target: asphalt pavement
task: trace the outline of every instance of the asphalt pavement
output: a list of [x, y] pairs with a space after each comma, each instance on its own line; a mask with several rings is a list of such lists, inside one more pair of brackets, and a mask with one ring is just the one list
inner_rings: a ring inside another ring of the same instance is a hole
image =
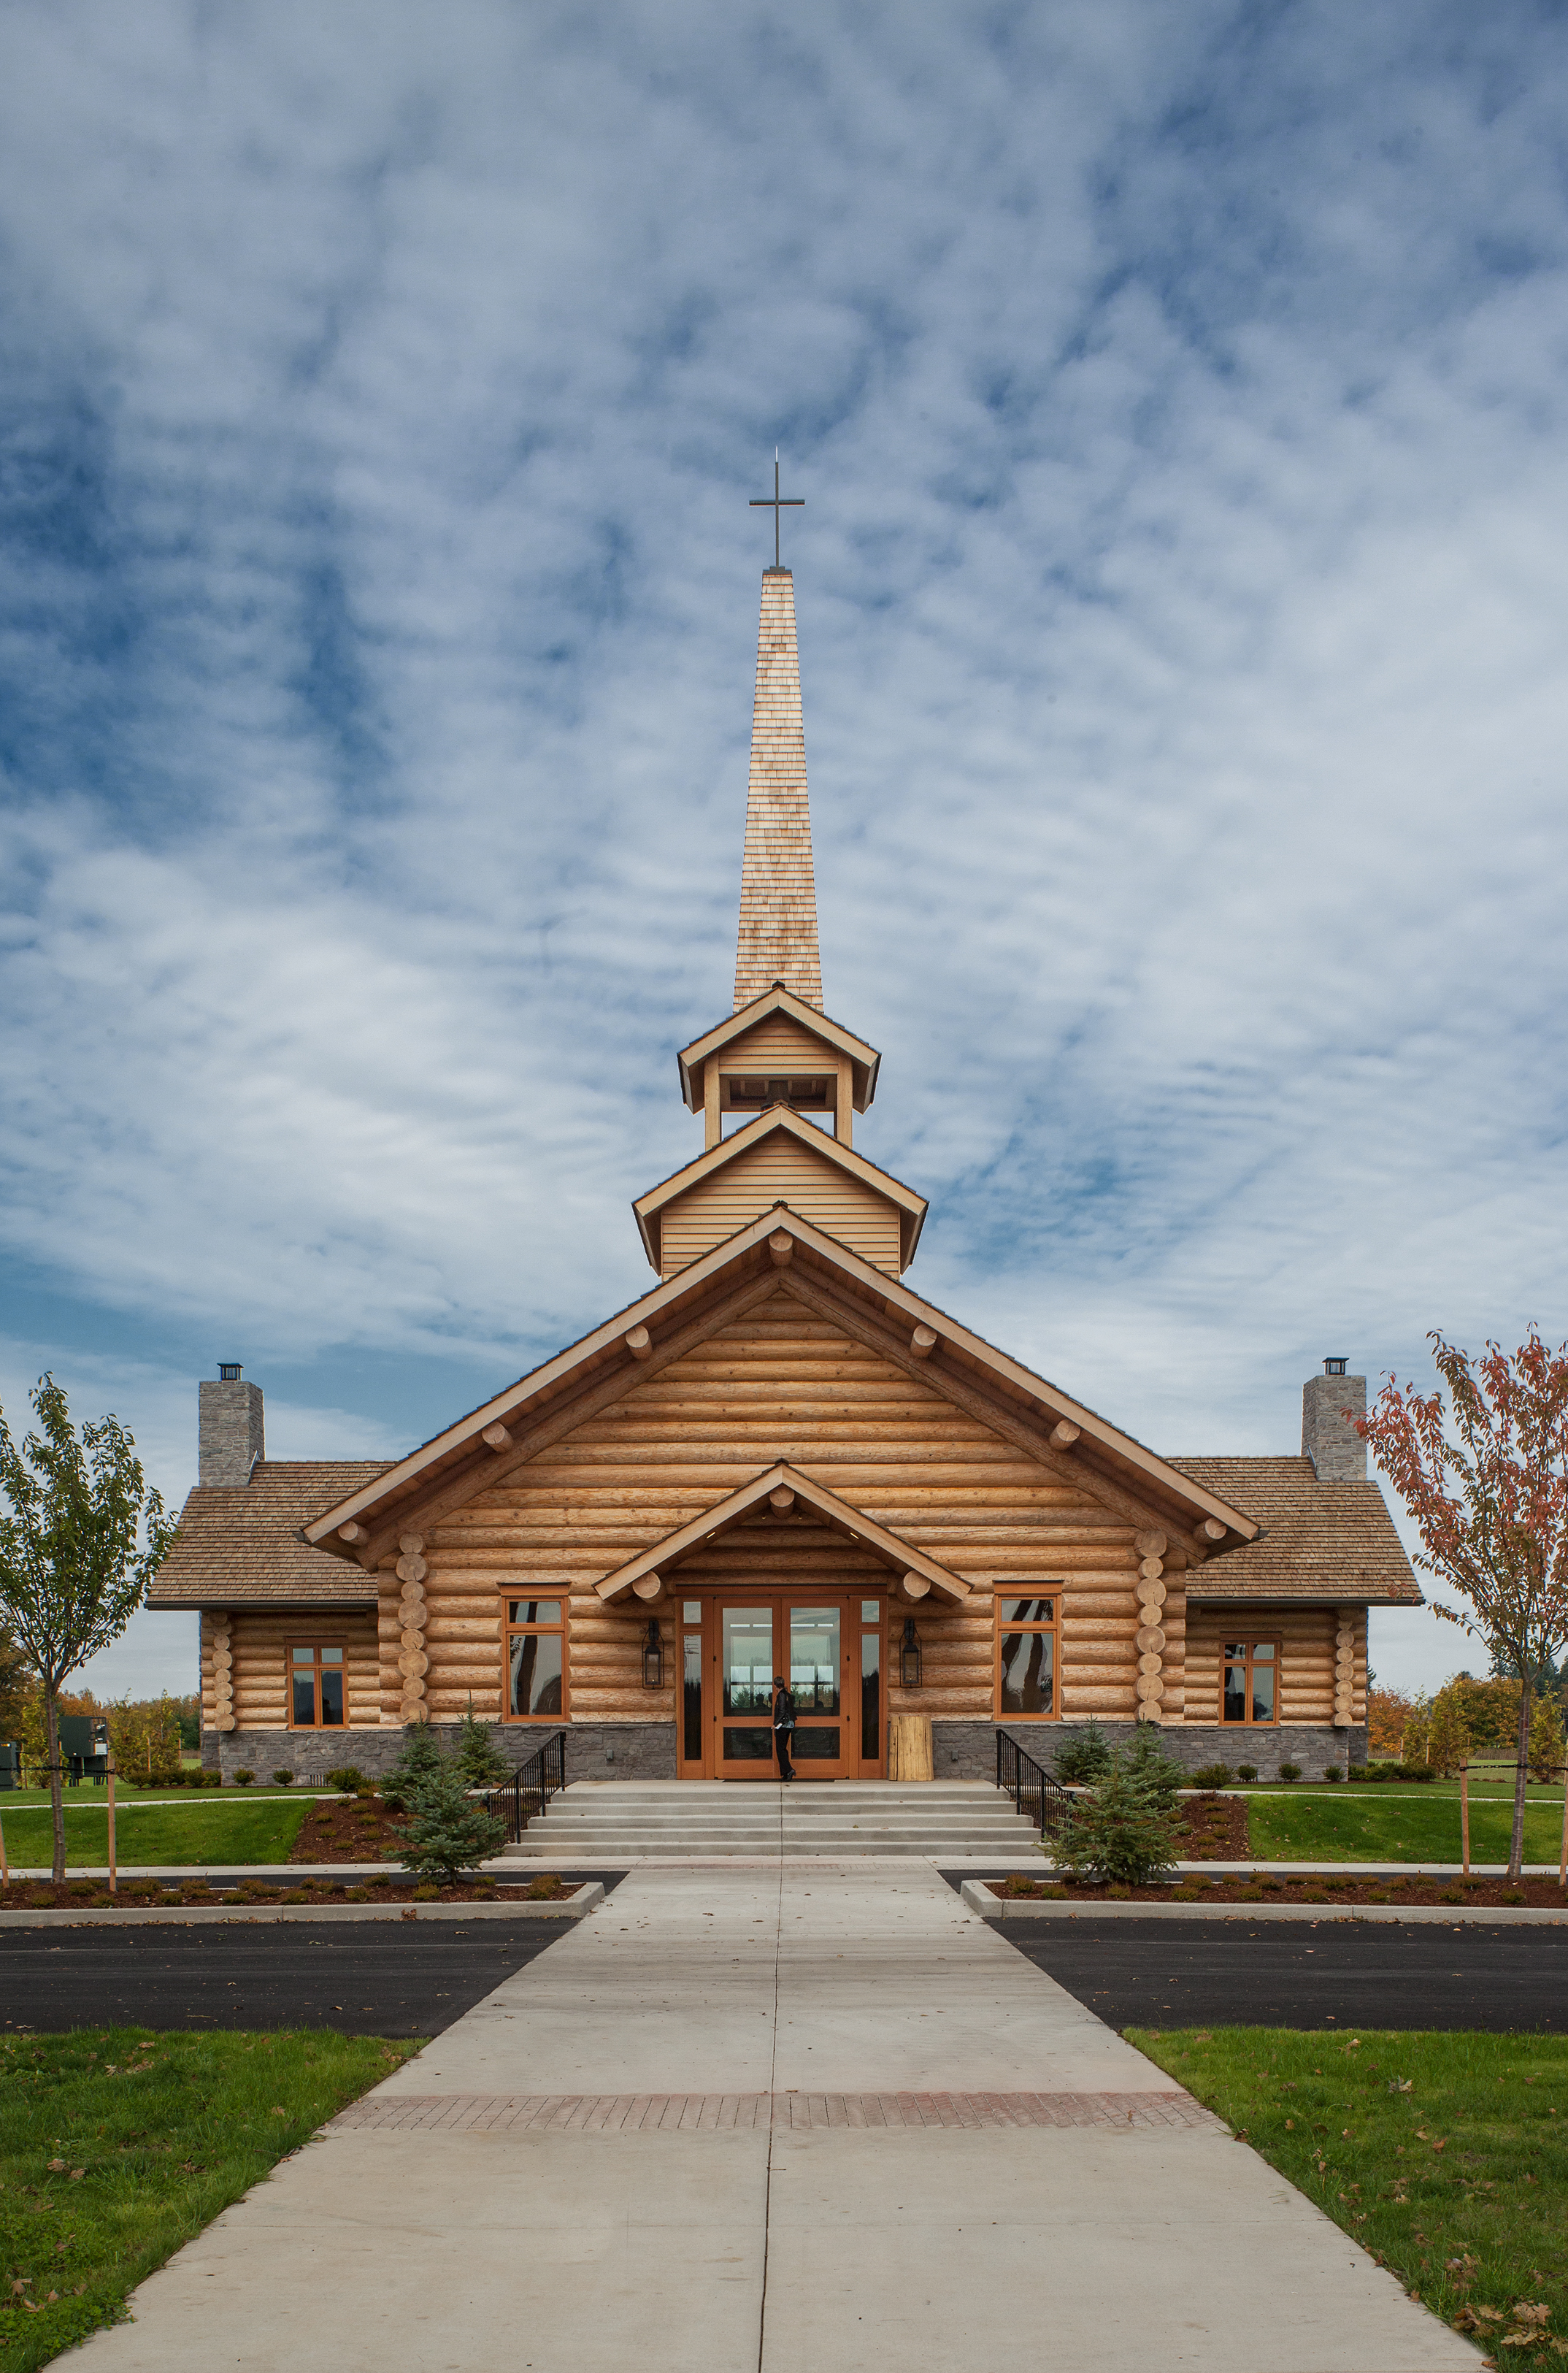
[[1001, 1924], [996, 1933], [1113, 2028], [1225, 2025], [1568, 2032], [1568, 1929], [1564, 1927], [1458, 1927], [1339, 1921], [1249, 1925], [1245, 1921], [1056, 1918]]
[[86, 2027], [133, 2025], [157, 2029], [274, 2030], [312, 2028], [390, 2037], [435, 2036], [579, 1923], [534, 1918], [516, 1923], [322, 1923], [22, 1928], [0, 1931], [0, 2030], [63, 2031]]

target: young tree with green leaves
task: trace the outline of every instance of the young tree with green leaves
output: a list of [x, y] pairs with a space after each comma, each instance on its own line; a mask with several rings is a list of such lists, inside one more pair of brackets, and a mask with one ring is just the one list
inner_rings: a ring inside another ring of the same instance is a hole
[[0, 1623], [0, 1740], [15, 1742], [19, 1736], [29, 1696], [38, 1684], [25, 1654], [10, 1628]]
[[29, 1397], [38, 1422], [17, 1447], [0, 1410], [0, 1490], [8, 1509], [0, 1514], [0, 1615], [36, 1673], [43, 1700], [45, 1738], [53, 1819], [53, 1877], [62, 1883], [65, 1868], [64, 1806], [57, 1722], [60, 1689], [64, 1678], [118, 1637], [141, 1602], [147, 1582], [166, 1556], [176, 1528], [156, 1490], [147, 1489], [133, 1439], [112, 1414], [75, 1432], [64, 1391], [46, 1374]]
[[1441, 1385], [1426, 1395], [1389, 1375], [1370, 1414], [1356, 1424], [1408, 1508], [1420, 1534], [1419, 1564], [1460, 1594], [1467, 1606], [1434, 1602], [1434, 1612], [1484, 1642], [1497, 1668], [1520, 1676], [1515, 1799], [1509, 1876], [1520, 1877], [1534, 1691], [1568, 1642], [1568, 1344], [1551, 1351], [1532, 1325], [1524, 1344], [1511, 1353], [1491, 1341], [1478, 1361], [1434, 1332], [1430, 1338]]

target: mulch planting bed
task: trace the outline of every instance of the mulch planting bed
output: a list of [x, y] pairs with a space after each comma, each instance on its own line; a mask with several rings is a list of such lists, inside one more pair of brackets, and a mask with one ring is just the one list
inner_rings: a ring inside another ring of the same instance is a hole
[[321, 1799], [311, 1805], [288, 1858], [296, 1864], [370, 1863], [398, 1853], [401, 1842], [399, 1834], [408, 1817], [394, 1811], [377, 1796], [363, 1796], [351, 1799]]
[[553, 1887], [537, 1879], [510, 1883], [481, 1882], [442, 1887], [379, 1877], [365, 1882], [243, 1880], [232, 1888], [215, 1888], [201, 1882], [166, 1887], [155, 1882], [123, 1881], [113, 1898], [100, 1883], [71, 1881], [59, 1888], [48, 1881], [14, 1884], [0, 1892], [0, 1910], [141, 1911], [166, 1908], [233, 1909], [286, 1904], [516, 1902], [521, 1900], [566, 1901], [579, 1891], [575, 1882]]
[[995, 1895], [1008, 1900], [1070, 1900], [1092, 1905], [1111, 1900], [1182, 1903], [1225, 1901], [1337, 1905], [1375, 1904], [1483, 1908], [1521, 1907], [1554, 1910], [1568, 1915], [1568, 1895], [1552, 1880], [1526, 1878], [1516, 1888], [1500, 1878], [1434, 1879], [1416, 1876], [1388, 1879], [1269, 1876], [1192, 1879], [1181, 1883], [1126, 1888], [1058, 1883], [1020, 1874], [1007, 1880], [984, 1882]]
[[1232, 1862], [1247, 1857], [1249, 1853], [1246, 1801], [1236, 1796], [1211, 1792], [1179, 1800], [1178, 1815], [1178, 1858], [1184, 1861], [1214, 1860]]

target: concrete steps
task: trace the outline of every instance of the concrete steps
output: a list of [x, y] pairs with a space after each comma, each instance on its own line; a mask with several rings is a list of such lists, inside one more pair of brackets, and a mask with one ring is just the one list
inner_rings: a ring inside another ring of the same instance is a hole
[[586, 1867], [638, 1858], [699, 1856], [980, 1855], [1034, 1859], [1038, 1831], [1003, 1793], [986, 1782], [914, 1783], [800, 1781], [788, 1789], [770, 1783], [573, 1783], [505, 1853], [506, 1859], [569, 1861]]

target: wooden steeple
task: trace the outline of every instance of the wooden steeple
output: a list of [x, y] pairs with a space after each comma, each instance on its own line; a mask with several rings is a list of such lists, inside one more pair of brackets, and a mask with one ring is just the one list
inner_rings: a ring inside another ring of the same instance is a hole
[[[649, 1260], [668, 1277], [771, 1207], [795, 1208], [894, 1275], [912, 1258], [926, 1207], [923, 1198], [852, 1151], [853, 1115], [870, 1106], [881, 1060], [877, 1050], [823, 1011], [793, 579], [789, 570], [775, 567], [763, 572], [733, 1012], [683, 1048], [679, 1058], [682, 1098], [705, 1122], [704, 1153], [633, 1205]], [[827, 1128], [800, 1119], [806, 1114], [827, 1116]], [[742, 1124], [726, 1137], [726, 1115]]]

